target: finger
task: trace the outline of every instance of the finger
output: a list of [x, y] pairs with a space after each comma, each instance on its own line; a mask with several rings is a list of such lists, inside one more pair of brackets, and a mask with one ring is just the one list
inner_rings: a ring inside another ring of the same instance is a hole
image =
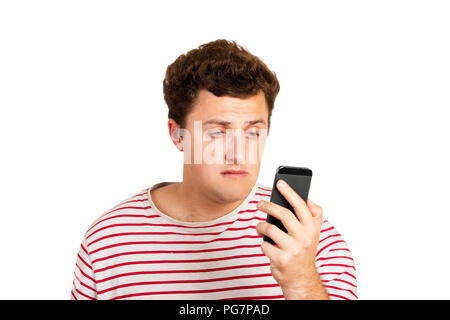
[[300, 222], [293, 212], [279, 205], [269, 201], [260, 200], [258, 204], [258, 209], [262, 211], [267, 213], [277, 219], [280, 220], [288, 233], [296, 239], [302, 231], [302, 227]]
[[323, 215], [323, 208], [320, 206], [314, 203], [312, 200], [308, 198], [307, 205], [313, 217], [317, 220], [322, 221]]
[[301, 223], [308, 225], [312, 225], [312, 216], [304, 200], [283, 180], [279, 179], [276, 184], [279, 191], [283, 195], [293, 208], [295, 212]]
[[256, 228], [258, 233], [262, 235], [265, 235], [272, 239], [277, 245], [280, 249], [285, 250], [289, 250], [293, 245], [292, 237], [278, 228], [276, 225], [266, 222], [261, 222], [257, 224]]
[[264, 254], [269, 258], [271, 262], [274, 262], [274, 264], [278, 264], [276, 263], [283, 259], [283, 255], [284, 255], [283, 251], [272, 244], [266, 241], [264, 241], [261, 246], [261, 249]]

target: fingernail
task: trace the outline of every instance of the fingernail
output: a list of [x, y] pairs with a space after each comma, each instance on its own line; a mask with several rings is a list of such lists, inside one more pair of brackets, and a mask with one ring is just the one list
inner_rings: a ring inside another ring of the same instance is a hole
[[257, 208], [261, 208], [262, 204], [261, 200], [260, 202], [259, 200], [257, 203]]
[[280, 179], [279, 178], [278, 183], [279, 187], [284, 188], [286, 187], [286, 182], [284, 180]]

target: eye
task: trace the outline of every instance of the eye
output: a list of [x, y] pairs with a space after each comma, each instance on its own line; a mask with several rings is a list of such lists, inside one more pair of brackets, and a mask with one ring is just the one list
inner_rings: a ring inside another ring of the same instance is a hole
[[222, 132], [220, 131], [217, 131], [213, 132], [209, 132], [208, 135], [211, 136], [221, 136], [222, 134]]
[[251, 137], [255, 137], [259, 136], [259, 133], [257, 132], [247, 132], [247, 134]]

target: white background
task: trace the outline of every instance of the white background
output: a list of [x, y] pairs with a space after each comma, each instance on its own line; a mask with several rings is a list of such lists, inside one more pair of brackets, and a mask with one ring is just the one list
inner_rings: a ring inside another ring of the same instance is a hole
[[178, 56], [204, 43], [221, 38], [234, 40], [261, 58], [278, 76], [281, 88], [273, 113], [271, 131], [266, 144], [259, 182], [271, 187], [276, 167], [283, 165], [309, 166], [314, 173], [309, 197], [324, 208], [324, 214], [343, 235], [354, 256], [357, 270], [359, 299], [448, 299], [450, 259], [449, 253], [450, 191], [449, 115], [450, 101], [450, 4], [446, 1], [207, 1], [0, 1], [0, 205], [0, 299], [69, 299], [76, 256], [84, 232], [100, 214], [146, 187], [162, 181], [181, 181], [183, 156], [170, 141], [167, 126], [167, 107], [163, 101], [162, 84], [166, 67]]

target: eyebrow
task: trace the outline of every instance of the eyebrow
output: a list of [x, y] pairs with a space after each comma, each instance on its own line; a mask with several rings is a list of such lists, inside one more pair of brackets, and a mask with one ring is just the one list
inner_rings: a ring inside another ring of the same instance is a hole
[[[228, 126], [232, 123], [229, 121], [227, 121], [219, 119], [210, 119], [208, 120], [203, 122], [202, 125], [203, 126], [210, 124], [215, 124], [224, 126]], [[263, 119], [256, 119], [254, 120], [246, 121], [245, 124], [248, 125], [253, 125], [259, 123], [266, 125], [266, 121]]]

